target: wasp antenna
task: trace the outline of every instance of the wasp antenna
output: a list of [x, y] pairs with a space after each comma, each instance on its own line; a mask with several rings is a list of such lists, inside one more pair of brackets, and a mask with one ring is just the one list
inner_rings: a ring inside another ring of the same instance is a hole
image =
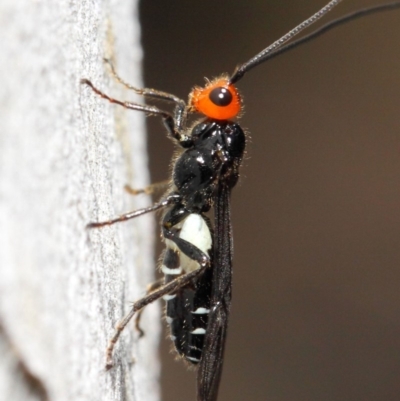
[[251, 59], [249, 61], [237, 68], [230, 79], [230, 83], [234, 83], [241, 79], [244, 74], [250, 69], [259, 64], [262, 63], [265, 56], [278, 49], [286, 42], [294, 37], [301, 32], [301, 31], [314, 23], [330, 11], [343, 0], [332, 0], [321, 9], [310, 17], [298, 25], [283, 36], [274, 42]]
[[388, 11], [400, 8], [400, 1], [395, 1], [397, 2], [388, 3], [359, 10], [339, 18], [330, 22], [308, 35], [301, 38], [282, 47], [285, 42], [291, 39], [303, 29], [311, 25], [329, 11], [338, 3], [334, 4], [327, 10], [328, 6], [333, 2], [329, 3], [321, 10], [289, 32], [281, 38], [263, 50], [247, 62], [237, 67], [229, 80], [231, 84], [238, 82], [244, 75], [247, 72], [258, 65], [263, 63], [266, 61], [284, 53], [318, 37], [332, 29], [338, 26], [362, 17], [379, 12]]

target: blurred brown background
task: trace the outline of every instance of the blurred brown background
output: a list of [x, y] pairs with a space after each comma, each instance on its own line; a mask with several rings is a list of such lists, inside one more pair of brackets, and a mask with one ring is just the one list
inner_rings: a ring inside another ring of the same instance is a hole
[[[247, 105], [241, 123], [251, 134], [241, 180], [233, 195], [233, 220], [235, 244], [233, 305], [219, 401], [328, 401], [333, 400], [396, 401], [400, 400], [400, 262], [399, 234], [400, 226], [400, 10], [366, 18], [332, 31], [318, 40], [253, 70], [238, 84]], [[236, 64], [245, 61], [324, 5], [325, 0], [311, 1], [234, 0], [172, 1], [150, 0], [141, 2], [146, 84], [186, 98], [191, 87], [224, 72], [231, 72]], [[170, 341], [162, 341], [164, 401], [195, 400], [195, 376], [169, 354]], [[158, 120], [149, 119], [149, 141], [153, 182], [167, 178], [172, 148]], [[325, 21], [378, 1], [344, 1]]]

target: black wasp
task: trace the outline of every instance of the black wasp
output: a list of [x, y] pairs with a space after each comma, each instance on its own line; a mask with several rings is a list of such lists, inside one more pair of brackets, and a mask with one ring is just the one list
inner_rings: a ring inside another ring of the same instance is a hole
[[[400, 1], [360, 10], [333, 21], [305, 37], [286, 45], [282, 45], [331, 10], [341, 0], [334, 0], [288, 33], [235, 70], [231, 76], [224, 75], [210, 82], [203, 88], [195, 87], [190, 94], [188, 104], [171, 94], [152, 89], [138, 89], [126, 84], [113, 72], [118, 80], [145, 97], [170, 102], [176, 107], [173, 114], [152, 106], [120, 101], [110, 97], [99, 90], [88, 80], [81, 80], [97, 94], [111, 102], [126, 108], [161, 116], [169, 136], [182, 150], [173, 167], [171, 189], [159, 202], [150, 207], [125, 214], [111, 220], [89, 224], [89, 228], [100, 227], [131, 219], [163, 208], [162, 232], [166, 247], [161, 268], [165, 279], [152, 285], [147, 295], [134, 303], [129, 313], [119, 322], [107, 348], [107, 367], [112, 367], [112, 351], [122, 331], [133, 316], [150, 303], [162, 297], [166, 300], [166, 315], [177, 352], [189, 362], [198, 366], [198, 380], [197, 401], [216, 401], [223, 363], [223, 357], [231, 299], [232, 259], [233, 255], [230, 213], [230, 194], [239, 177], [239, 171], [246, 144], [246, 136], [240, 126], [231, 120], [237, 116], [241, 109], [241, 98], [234, 85], [252, 68], [265, 61], [320, 35], [335, 26], [368, 14], [400, 7]], [[188, 113], [199, 113], [206, 116], [192, 128], [186, 127]], [[212, 207], [214, 211], [214, 225], [206, 214]]]

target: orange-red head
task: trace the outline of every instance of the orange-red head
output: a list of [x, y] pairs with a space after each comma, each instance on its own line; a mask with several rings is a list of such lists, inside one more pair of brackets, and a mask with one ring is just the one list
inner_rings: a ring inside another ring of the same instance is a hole
[[225, 120], [233, 118], [238, 115], [241, 109], [241, 99], [239, 94], [234, 85], [230, 84], [227, 77], [221, 77], [209, 82], [204, 88], [198, 87], [193, 88], [193, 89], [189, 96], [189, 110], [203, 114], [210, 118], [218, 120]]

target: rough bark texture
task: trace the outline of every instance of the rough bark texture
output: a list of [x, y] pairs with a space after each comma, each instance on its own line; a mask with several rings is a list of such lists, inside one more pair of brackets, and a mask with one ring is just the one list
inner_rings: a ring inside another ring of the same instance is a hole
[[138, 188], [146, 185], [148, 179], [143, 115], [111, 105], [80, 84], [80, 78], [89, 78], [101, 89], [119, 98], [136, 99], [112, 79], [102, 57], [112, 58], [120, 74], [131, 83], [141, 86], [139, 31], [137, 19], [137, 4], [107, 0], [17, 1], [3, 0], [0, 5], [0, 30], [2, 41], [0, 57], [0, 319], [0, 399], [15, 400], [141, 400], [159, 400], [157, 347], [159, 330], [157, 306], [150, 306], [143, 316], [144, 339], [139, 340], [131, 324], [116, 347], [115, 368], [106, 373], [104, 352], [115, 323], [129, 308], [130, 302], [138, 298], [153, 275], [152, 244], [152, 216], [144, 216], [135, 221], [92, 231], [85, 230], [87, 222], [107, 219], [119, 213], [145, 206], [150, 202], [146, 197], [131, 198], [122, 188], [127, 182]]

